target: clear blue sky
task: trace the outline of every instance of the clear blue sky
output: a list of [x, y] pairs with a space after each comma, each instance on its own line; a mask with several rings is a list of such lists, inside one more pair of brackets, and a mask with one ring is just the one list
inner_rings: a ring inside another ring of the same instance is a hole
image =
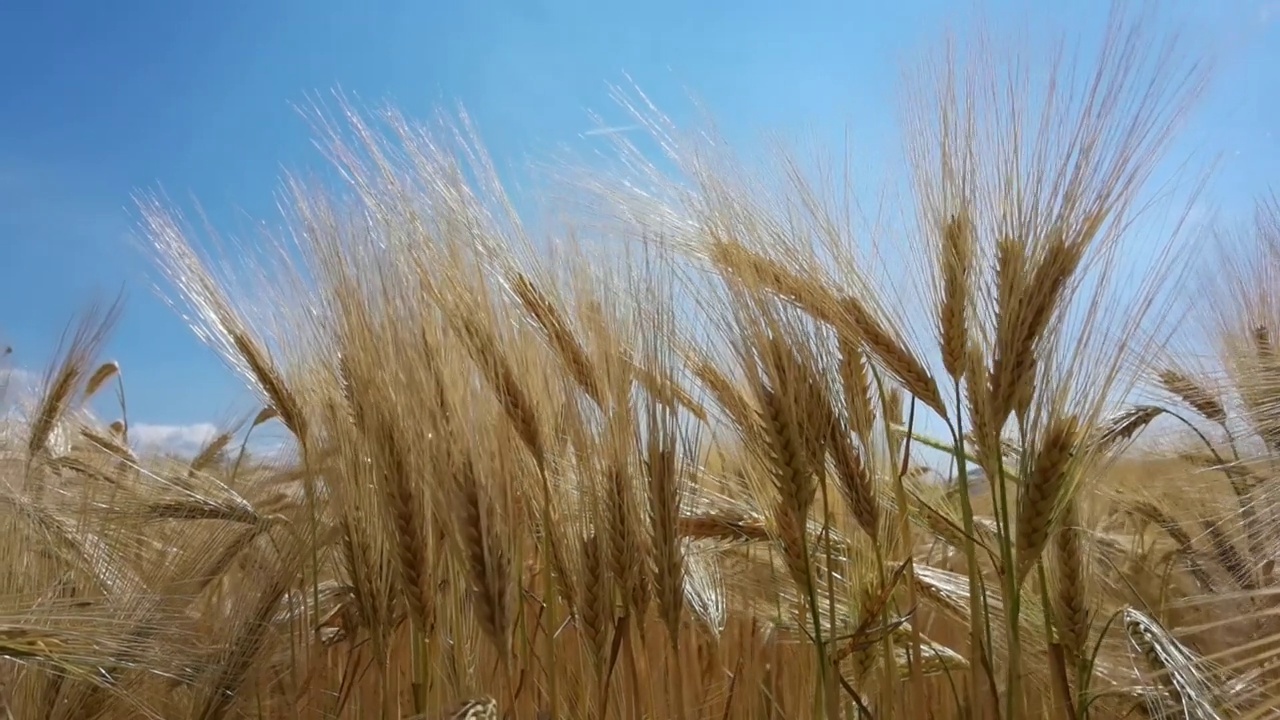
[[[14, 345], [17, 365], [42, 368], [64, 324], [94, 292], [129, 291], [127, 313], [108, 354], [123, 364], [134, 422], [179, 426], [217, 419], [252, 406], [238, 384], [153, 294], [145, 277], [149, 264], [123, 237], [132, 228], [131, 192], [162, 188], [173, 198], [196, 197], [218, 226], [237, 230], [247, 217], [270, 216], [281, 170], [317, 165], [307, 128], [293, 106], [338, 86], [368, 102], [391, 101], [411, 116], [423, 117], [441, 104], [465, 104], [500, 164], [517, 164], [576, 141], [590, 126], [589, 111], [612, 112], [606, 88], [628, 75], [680, 119], [687, 91], [697, 95], [744, 150], [761, 130], [813, 131], [834, 141], [846, 122], [863, 157], [872, 158], [892, 134], [898, 71], [922, 42], [939, 34], [948, 18], [963, 18], [966, 2], [899, 0], [889, 3], [655, 0], [625, 3], [575, 0], [474, 0], [470, 2], [290, 0], [276, 2], [144, 0], [107, 4], [75, 0], [10, 0], [0, 4], [0, 342]], [[1169, 0], [1160, 4], [1170, 17], [1192, 18], [1194, 29], [1229, 38], [1224, 83], [1205, 108], [1197, 127], [1223, 159], [1213, 199], [1238, 210], [1280, 172], [1280, 71], [1280, 0]], [[1106, 3], [1092, 0], [1054, 11], [1062, 21], [1096, 20]], [[990, 0], [984, 4], [995, 15], [1038, 4]]]

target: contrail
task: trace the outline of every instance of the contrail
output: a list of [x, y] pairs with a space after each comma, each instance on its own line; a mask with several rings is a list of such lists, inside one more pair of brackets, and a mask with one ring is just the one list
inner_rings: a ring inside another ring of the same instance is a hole
[[583, 136], [593, 136], [617, 134], [628, 132], [640, 129], [640, 125], [630, 125], [605, 127], [588, 130], [582, 133]]

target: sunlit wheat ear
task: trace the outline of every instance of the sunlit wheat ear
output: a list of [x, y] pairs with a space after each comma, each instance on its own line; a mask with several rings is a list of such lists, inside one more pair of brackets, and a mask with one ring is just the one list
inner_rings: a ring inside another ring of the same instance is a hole
[[[890, 427], [903, 427], [905, 422], [906, 401], [903, 390], [897, 387], [890, 387], [884, 396], [883, 411], [885, 424]], [[903, 433], [890, 432], [886, 438], [890, 456], [896, 464], [901, 457], [901, 451], [903, 443]]]
[[48, 461], [48, 466], [58, 471], [64, 471], [77, 474], [87, 479], [106, 485], [116, 484], [117, 480], [109, 474], [73, 456], [61, 456]]
[[758, 422], [755, 411], [741, 391], [725, 373], [714, 362], [699, 351], [688, 350], [684, 354], [684, 362], [690, 372], [734, 423], [749, 437], [757, 430]]
[[613, 627], [613, 590], [607, 573], [600, 540], [595, 532], [582, 540], [580, 584], [577, 590], [578, 614], [588, 645], [588, 650], [596, 660], [597, 666], [602, 668], [606, 660]]
[[1054, 534], [1052, 564], [1056, 581], [1056, 590], [1053, 597], [1060, 635], [1073, 664], [1077, 666], [1087, 658], [1091, 620], [1087, 584], [1089, 579], [1083, 537], [1083, 529], [1078, 526], [1080, 521], [1076, 502], [1069, 502], [1064, 511], [1060, 529]]
[[655, 588], [660, 612], [673, 645], [678, 645], [680, 624], [684, 608], [684, 591], [685, 573], [680, 511], [682, 487], [681, 474], [684, 470], [679, 454], [677, 429], [673, 416], [651, 405], [649, 410], [642, 460], [645, 473], [648, 480], [649, 516], [653, 550]]
[[1054, 229], [1037, 257], [1027, 257], [1026, 246], [1012, 241], [1001, 243], [997, 253], [998, 296], [999, 300], [996, 333], [996, 350], [990, 373], [991, 409], [995, 422], [1000, 425], [1015, 411], [1025, 412], [1034, 388], [1038, 355], [1046, 329], [1064, 301], [1070, 281], [1081, 263], [1087, 245], [1067, 239], [1064, 229]]
[[[614, 453], [614, 457], [605, 468], [602, 487], [605, 497], [602, 520], [607, 556], [607, 565], [612, 576], [615, 588], [625, 603], [643, 602], [647, 600], [647, 575], [648, 551], [643, 545], [636, 505], [632, 491], [632, 479], [622, 464], [627, 460]], [[632, 608], [642, 615], [647, 608], [637, 607]]]
[[[497, 703], [492, 697], [484, 696], [463, 701], [438, 716], [438, 720], [497, 720], [498, 716]], [[414, 715], [405, 720], [428, 720], [426, 715]]]
[[1167, 631], [1157, 620], [1134, 608], [1125, 608], [1122, 619], [1131, 644], [1144, 660], [1153, 679], [1167, 691], [1186, 717], [1201, 720], [1217, 720], [1223, 717], [1215, 706], [1213, 690], [1214, 682], [1198, 669], [1199, 659]]
[[543, 330], [569, 375], [576, 381], [586, 395], [598, 405], [603, 405], [604, 400], [601, 392], [600, 379], [583, 346], [574, 335], [567, 322], [551, 300], [544, 294], [523, 274], [518, 274], [512, 279], [511, 286], [521, 304]]
[[1002, 235], [995, 242], [995, 263], [996, 337], [991, 352], [988, 385], [992, 415], [1000, 413], [1007, 417], [1006, 407], [1011, 409], [1014, 389], [1011, 385], [1011, 378], [1015, 373], [1016, 367], [1010, 367], [1021, 360], [1014, 353], [1019, 340], [1019, 322], [1025, 299], [1025, 288], [1028, 262], [1026, 243], [1007, 235]]
[[251, 428], [256, 428], [269, 421], [279, 417], [279, 413], [276, 408], [268, 406], [262, 409], [255, 415], [250, 425]]
[[137, 463], [137, 457], [131, 449], [118, 440], [103, 434], [91, 428], [82, 426], [79, 430], [80, 435], [93, 445], [106, 452], [116, 457], [133, 463]]
[[276, 411], [281, 422], [299, 442], [306, 443], [308, 427], [301, 402], [286, 382], [275, 363], [271, 359], [265, 348], [246, 332], [233, 326], [226, 329], [231, 345], [252, 374], [254, 380], [261, 388], [266, 400]]
[[838, 340], [839, 361], [838, 372], [845, 402], [850, 428], [866, 447], [870, 444], [874, 428], [876, 406], [873, 401], [871, 381], [865, 357], [859, 345], [848, 338], [841, 336]]
[[111, 361], [102, 364], [91, 374], [85, 384], [83, 395], [83, 399], [87, 401], [95, 396], [99, 391], [109, 380], [118, 375], [120, 370], [118, 363]]
[[753, 290], [757, 288], [763, 289], [789, 302], [817, 319], [832, 325], [838, 323], [837, 302], [834, 295], [818, 280], [805, 277], [777, 262], [736, 242], [717, 241], [709, 245], [710, 257], [723, 273]]
[[219, 498], [200, 497], [193, 494], [177, 499], [152, 501], [144, 503], [140, 512], [146, 519], [183, 520], [195, 520], [214, 519], [229, 522], [257, 525], [263, 524], [264, 520], [249, 502], [237, 497]]
[[1150, 502], [1137, 502], [1130, 507], [1129, 511], [1153, 523], [1163, 531], [1178, 547], [1181, 555], [1187, 564], [1188, 570], [1201, 588], [1208, 592], [1214, 592], [1215, 585], [1210, 575], [1199, 562], [1198, 553], [1191, 537], [1178, 521]]
[[879, 504], [873, 480], [843, 425], [832, 423], [830, 446], [838, 486], [849, 505], [855, 519], [861, 529], [874, 541], [879, 540]]
[[864, 348], [910, 392], [941, 415], [946, 415], [945, 406], [936, 382], [925, 366], [894, 333], [890, 332], [860, 299], [851, 296], [839, 297], [818, 281], [805, 279], [776, 262], [736, 244], [716, 243], [712, 254], [726, 270], [747, 284], [759, 284], [803, 310], [811, 316], [848, 335], [848, 339]]
[[457, 505], [458, 525], [463, 552], [466, 559], [476, 602], [476, 614], [482, 630], [490, 639], [504, 663], [510, 663], [510, 624], [513, 618], [512, 595], [510, 586], [511, 560], [503, 539], [504, 532], [501, 523], [506, 522], [495, 509], [487, 482], [477, 477], [475, 468], [468, 462], [462, 461], [458, 470], [458, 501]]
[[724, 542], [733, 542], [756, 543], [767, 542], [770, 538], [769, 529], [763, 521], [734, 514], [704, 514], [687, 515], [680, 518], [679, 533], [680, 537], [698, 540], [712, 540]]
[[969, 343], [967, 366], [970, 372], [964, 388], [965, 400], [968, 411], [968, 433], [965, 439], [974, 446], [976, 463], [990, 477], [998, 477], [1000, 472], [999, 461], [1001, 454], [1001, 429], [997, 424], [992, 411], [992, 402], [989, 390], [989, 375], [980, 374], [979, 369], [986, 367], [987, 355], [979, 342], [973, 341]]
[[64, 336], [65, 345], [59, 350], [60, 357], [47, 373], [42, 384], [42, 391], [32, 412], [26, 449], [31, 457], [38, 457], [45, 452], [55, 431], [71, 409], [90, 363], [94, 361], [118, 320], [121, 307], [118, 301], [105, 309], [93, 307], [81, 317], [72, 330], [69, 340]]
[[1223, 404], [1203, 385], [1188, 375], [1173, 369], [1166, 369], [1158, 372], [1158, 379], [1165, 390], [1177, 397], [1206, 419], [1224, 426], [1228, 419]]
[[474, 317], [464, 314], [465, 310], [454, 315], [453, 319], [473, 361], [479, 369], [498, 399], [505, 413], [518, 435], [540, 465], [546, 462], [548, 450], [534, 404], [508, 359], [499, 347], [493, 335]]
[[975, 256], [974, 228], [966, 214], [956, 214], [949, 219], [943, 228], [940, 251], [941, 296], [938, 311], [938, 321], [941, 352], [944, 370], [956, 381], [965, 374], [969, 339], [967, 314], [969, 302], [971, 277]]
[[1111, 417], [1094, 433], [1090, 450], [1095, 453], [1103, 453], [1114, 451], [1116, 447], [1134, 438], [1156, 419], [1165, 412], [1163, 408], [1147, 405], [1139, 405], [1122, 411]]
[[708, 418], [706, 408], [689, 394], [676, 382], [669, 378], [662, 378], [650, 370], [632, 362], [631, 367], [637, 381], [656, 401], [669, 408], [674, 409], [683, 408], [701, 422], [706, 422]]
[[1068, 485], [1073, 453], [1077, 450], [1080, 430], [1078, 420], [1073, 416], [1057, 417], [1048, 425], [1031, 464], [1030, 471], [1019, 487], [1015, 540], [1018, 578], [1021, 583], [1037, 561], [1047, 542]]
[[1207, 518], [1201, 518], [1200, 522], [1210, 543], [1213, 554], [1220, 565], [1242, 589], [1249, 590], [1256, 589], [1256, 582], [1253, 576], [1253, 566], [1237, 548], [1234, 543], [1222, 528], [1218, 521]]
[[198, 473], [213, 465], [234, 439], [234, 430], [220, 433], [209, 440], [199, 449], [190, 464], [191, 473]]
[[363, 441], [360, 445], [369, 456], [368, 462], [374, 477], [371, 489], [377, 494], [377, 506], [385, 523], [385, 542], [395, 557], [400, 593], [414, 622], [424, 629], [433, 625], [436, 611], [436, 592], [432, 581], [429, 542], [430, 523], [419, 485], [415, 480], [410, 456], [396, 418], [380, 393], [378, 379], [369, 377], [362, 367], [344, 357], [339, 360], [338, 373], [349, 407], [356, 435]]
[[891, 375], [909, 392], [924, 404], [942, 416], [947, 416], [946, 407], [935, 378], [929, 372], [926, 366], [875, 317], [861, 300], [847, 295], [840, 302], [840, 311], [855, 333], [854, 339]]
[[1237, 340], [1232, 349], [1233, 362], [1237, 367], [1237, 388], [1250, 428], [1273, 452], [1280, 447], [1280, 421], [1277, 417], [1277, 390], [1280, 386], [1280, 365], [1276, 359], [1276, 351], [1271, 331], [1266, 324], [1256, 323], [1248, 331], [1248, 338], [1242, 343]]
[[789, 394], [797, 391], [798, 372], [790, 352], [779, 343], [761, 338], [770, 355], [764, 371], [773, 377], [761, 378], [756, 389], [761, 408], [760, 413], [767, 441], [767, 455], [778, 496], [774, 517], [788, 567], [797, 583], [802, 587], [806, 586], [809, 571], [806, 558], [806, 521], [816, 488], [813, 461], [802, 424], [797, 399]]

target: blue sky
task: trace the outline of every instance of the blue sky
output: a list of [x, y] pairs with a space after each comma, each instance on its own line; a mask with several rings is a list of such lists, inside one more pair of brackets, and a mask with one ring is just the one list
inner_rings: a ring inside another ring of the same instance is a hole
[[[510, 167], [582, 141], [592, 111], [614, 114], [607, 88], [628, 76], [680, 120], [688, 93], [696, 94], [742, 151], [763, 131], [806, 132], [836, 142], [846, 124], [853, 134], [855, 159], [873, 163], [893, 134], [896, 87], [902, 65], [950, 19], [962, 18], [968, 5], [940, 0], [899, 0], [889, 3], [739, 1], [610, 3], [579, 0], [477, 0], [461, 3], [300, 0], [204, 3], [144, 0], [108, 5], [80, 0], [11, 0], [0, 5], [0, 342], [13, 345], [16, 366], [42, 368], [67, 320], [89, 299], [127, 289], [128, 309], [107, 355], [123, 364], [133, 422], [176, 428], [218, 420], [253, 407], [238, 383], [151, 292], [148, 262], [125, 237], [133, 226], [131, 193], [162, 188], [171, 198], [196, 198], [220, 229], [243, 229], [245, 219], [272, 215], [280, 171], [321, 164], [296, 105], [336, 87], [371, 103], [390, 101], [411, 116], [424, 117], [441, 105], [464, 104], [499, 164]], [[1266, 190], [1280, 161], [1280, 72], [1279, 0], [1166, 0], [1160, 10], [1223, 42], [1225, 82], [1202, 108], [1186, 150], [1223, 154], [1210, 199], [1228, 212], [1240, 212], [1251, 197]], [[1089, 0], [1064, 9], [1033, 9], [1056, 24], [1098, 19], [1106, 2]], [[1038, 7], [1036, 3], [990, 0], [983, 4], [995, 18]]]

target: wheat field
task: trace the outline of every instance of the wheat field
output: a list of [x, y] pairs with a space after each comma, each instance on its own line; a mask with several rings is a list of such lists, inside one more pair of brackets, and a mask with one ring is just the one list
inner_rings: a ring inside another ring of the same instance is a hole
[[[189, 458], [143, 452], [130, 441], [127, 370], [101, 356], [121, 305], [93, 306], [72, 324], [40, 384], [0, 389], [12, 406], [0, 429], [0, 708], [14, 720], [290, 718], [651, 718], [657, 720], [860, 718], [1263, 718], [1280, 716], [1280, 511], [1280, 203], [1263, 198], [1246, 226], [1196, 228], [1189, 202], [1152, 214], [1151, 181], [1209, 78], [1205, 63], [1118, 11], [1097, 54], [1056, 64], [1048, 81], [984, 44], [921, 64], [903, 98], [905, 197], [894, 200], [895, 222], [865, 230], [839, 160], [816, 163], [786, 153], [755, 170], [708, 133], [683, 133], [635, 90], [618, 99], [651, 134], [657, 158], [619, 139], [612, 166], [561, 173], [567, 200], [551, 229], [527, 223], [463, 116], [424, 123], [348, 105], [314, 115], [320, 143], [342, 182], [287, 179], [288, 222], [268, 240], [237, 244], [204, 236], [163, 198], [141, 196], [141, 228], [176, 308], [261, 401], [261, 411], [229, 426]], [[250, 437], [272, 425], [288, 432], [278, 454], [245, 453]], [[113, 393], [120, 413], [104, 421], [87, 408]]]

